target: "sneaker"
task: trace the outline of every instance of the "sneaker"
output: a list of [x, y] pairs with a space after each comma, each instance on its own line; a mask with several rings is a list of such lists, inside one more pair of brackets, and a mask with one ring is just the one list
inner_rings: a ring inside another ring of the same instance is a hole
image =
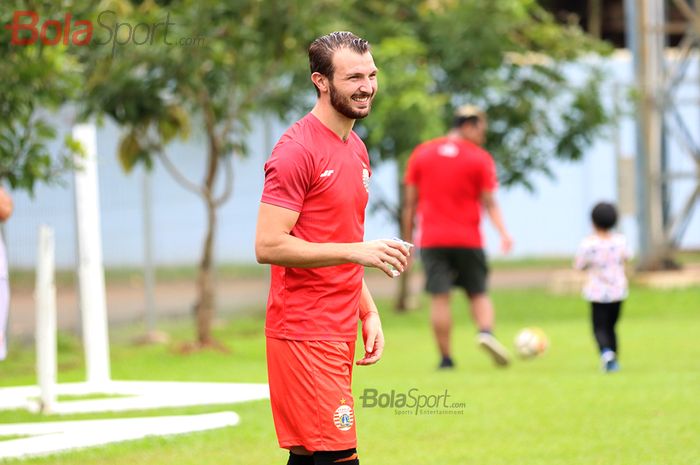
[[607, 364], [606, 368], [606, 372], [608, 373], [617, 372], [621, 369], [620, 368], [619, 364], [615, 358], [614, 360], [613, 360]]
[[609, 349], [607, 349], [602, 351], [601, 358], [601, 370], [607, 373], [619, 371], [619, 365], [617, 361], [615, 352]]
[[454, 368], [454, 364], [452, 359], [448, 356], [443, 356], [441, 361], [438, 367], [439, 370], [446, 369], [450, 369]]
[[491, 333], [482, 332], [477, 335], [477, 344], [487, 352], [490, 354], [496, 364], [500, 366], [507, 366], [511, 360], [507, 350]]

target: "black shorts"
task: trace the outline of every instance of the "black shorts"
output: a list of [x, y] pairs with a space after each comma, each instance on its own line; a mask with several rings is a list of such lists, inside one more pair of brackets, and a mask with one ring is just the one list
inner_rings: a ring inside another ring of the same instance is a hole
[[448, 247], [435, 247], [420, 249], [420, 256], [426, 273], [426, 291], [431, 294], [437, 294], [448, 293], [453, 286], [462, 287], [470, 296], [487, 292], [487, 281], [489, 270], [483, 249]]

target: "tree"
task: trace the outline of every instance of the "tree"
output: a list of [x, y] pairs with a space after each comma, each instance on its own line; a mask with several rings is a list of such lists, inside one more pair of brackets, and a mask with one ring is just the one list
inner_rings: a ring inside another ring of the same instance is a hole
[[[547, 171], [551, 159], [577, 159], [607, 120], [599, 96], [600, 76], [591, 65], [585, 82], [573, 84], [567, 80], [564, 67], [588, 54], [608, 51], [605, 46], [583, 34], [579, 28], [559, 25], [533, 0], [427, 0], [420, 2], [406, 0], [320, 1], [309, 4], [303, 1], [278, 2], [273, 0], [220, 2], [169, 1], [165, 9], [153, 1], [133, 2], [114, 0], [114, 9], [133, 23], [162, 24], [169, 13], [171, 41], [184, 37], [205, 39], [203, 46], [167, 45], [167, 29], [160, 27], [146, 46], [91, 47], [83, 61], [88, 67], [87, 113], [107, 113], [127, 130], [120, 143], [120, 160], [127, 171], [140, 162], [150, 166], [159, 160], [180, 182], [201, 197], [207, 212], [207, 230], [199, 268], [197, 305], [198, 344], [211, 345], [211, 321], [215, 302], [212, 271], [217, 209], [230, 194], [234, 154], [245, 154], [243, 139], [252, 115], [272, 110], [281, 115], [292, 109], [308, 108], [312, 98], [304, 56], [307, 45], [319, 34], [346, 28], [370, 40], [380, 72], [380, 89], [371, 118], [356, 125], [375, 160], [394, 159], [401, 169], [415, 144], [445, 131], [453, 108], [466, 100], [487, 107], [491, 122], [488, 148], [501, 168], [502, 184], [530, 184], [533, 175]], [[185, 178], [167, 156], [168, 143], [176, 137], [186, 137], [192, 125], [199, 128], [207, 139], [206, 174], [200, 185]], [[390, 207], [396, 219], [400, 205]], [[218, 183], [223, 169], [228, 180]], [[398, 306], [406, 307], [403, 297]]]
[[[85, 114], [107, 114], [126, 130], [119, 144], [119, 159], [127, 173], [140, 162], [150, 167], [158, 160], [182, 186], [199, 196], [205, 206], [207, 223], [197, 278], [197, 300], [194, 306], [197, 326], [197, 347], [219, 346], [212, 336], [212, 321], [215, 309], [214, 262], [213, 251], [216, 237], [217, 209], [231, 196], [233, 179], [233, 154], [245, 155], [246, 148], [243, 142], [253, 115], [268, 111], [284, 114], [309, 95], [310, 86], [303, 57], [309, 42], [315, 37], [322, 17], [323, 4], [315, 5], [313, 13], [304, 1], [278, 2], [273, 0], [220, 2], [215, 0], [170, 2], [166, 9], [148, 1], [136, 6], [124, 0], [115, 3], [117, 11], [112, 17], [123, 23], [125, 17], [133, 24], [173, 24], [169, 27], [152, 28], [153, 35], [147, 44], [114, 47], [94, 46], [83, 55], [87, 76]], [[167, 155], [168, 144], [177, 137], [186, 138], [192, 125], [205, 135], [207, 150], [202, 158], [206, 173], [200, 184], [190, 180]]]
[[[438, 89], [453, 96], [450, 108], [467, 101], [479, 104], [488, 110], [490, 126], [487, 145], [499, 165], [502, 185], [522, 184], [532, 189], [531, 178], [539, 173], [550, 175], [549, 166], [553, 159], [576, 160], [610, 121], [601, 101], [602, 74], [593, 57], [611, 52], [610, 46], [587, 35], [576, 25], [561, 25], [534, 0], [506, 0], [497, 2], [479, 1], [444, 3], [449, 5], [426, 13], [422, 36], [429, 45], [429, 54], [435, 61], [430, 65], [439, 66]], [[578, 67], [583, 80], [575, 83], [568, 74], [574, 66]]]
[[[0, 88], [0, 180], [8, 183], [12, 189], [21, 189], [33, 194], [37, 182], [52, 183], [60, 181], [62, 174], [72, 168], [71, 156], [81, 148], [69, 135], [64, 139], [62, 148], [59, 153], [51, 153], [49, 146], [57, 137], [56, 131], [49, 121], [50, 112], [68, 100], [78, 86], [78, 80], [74, 71], [75, 63], [63, 47], [45, 46], [41, 41], [24, 45], [13, 43], [13, 30], [4, 26], [0, 31], [0, 80], [3, 84]], [[35, 11], [45, 19], [57, 19], [49, 13], [55, 2], [26, 2], [17, 3], [14, 10], [4, 9], [0, 12], [0, 24], [11, 25], [15, 10], [28, 10]]]
[[[376, 44], [374, 54], [380, 70], [379, 81], [380, 88], [369, 121], [359, 124], [358, 131], [367, 133], [365, 140], [369, 148], [383, 160], [396, 159], [399, 173], [403, 173], [409, 155], [415, 146], [428, 139], [437, 136], [443, 132], [445, 127], [441, 115], [448, 100], [447, 96], [436, 91], [436, 82], [428, 68], [427, 49], [422, 43], [409, 35], [403, 35], [399, 37], [389, 37]], [[401, 207], [403, 203], [403, 180], [399, 175], [396, 187], [400, 201], [395, 206], [386, 201], [381, 194], [374, 207], [385, 210], [393, 219], [397, 225], [401, 225]], [[402, 312], [409, 307], [408, 297], [411, 272], [410, 268], [400, 275], [395, 307]]]
[[[360, 125], [372, 154], [379, 160], [396, 160], [401, 179], [408, 156], [418, 143], [444, 132], [449, 125], [454, 107], [467, 102], [478, 104], [487, 110], [490, 122], [487, 148], [495, 157], [503, 186], [519, 184], [532, 188], [532, 178], [539, 173], [551, 174], [548, 166], [554, 159], [577, 160], [609, 121], [600, 98], [602, 76], [591, 56], [610, 52], [609, 46], [586, 35], [576, 26], [560, 25], [533, 0], [453, 0], [413, 2], [405, 0], [390, 2], [369, 0], [346, 3], [344, 11], [350, 27], [366, 31], [366, 38], [371, 41], [380, 73], [380, 90], [371, 117]], [[396, 303], [397, 309], [404, 310], [407, 305], [406, 295], [408, 275], [404, 273]], [[402, 200], [398, 205], [379, 202], [399, 224]], [[572, 82], [567, 75], [567, 67], [578, 66], [585, 77], [582, 82]]]

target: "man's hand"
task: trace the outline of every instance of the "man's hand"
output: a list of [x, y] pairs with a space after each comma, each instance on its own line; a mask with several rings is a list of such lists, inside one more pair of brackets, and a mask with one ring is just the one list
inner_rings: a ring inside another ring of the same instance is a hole
[[393, 278], [392, 267], [401, 274], [407, 266], [410, 249], [400, 241], [393, 240], [381, 239], [353, 244], [354, 248], [351, 254], [351, 261], [360, 265], [378, 268]]
[[512, 250], [513, 244], [513, 240], [512, 238], [508, 233], [501, 235], [501, 249], [502, 253], [507, 254]]
[[371, 311], [367, 314], [362, 321], [362, 331], [365, 351], [365, 355], [363, 359], [356, 361], [356, 365], [371, 365], [376, 363], [381, 358], [384, 347], [384, 337], [378, 312]]

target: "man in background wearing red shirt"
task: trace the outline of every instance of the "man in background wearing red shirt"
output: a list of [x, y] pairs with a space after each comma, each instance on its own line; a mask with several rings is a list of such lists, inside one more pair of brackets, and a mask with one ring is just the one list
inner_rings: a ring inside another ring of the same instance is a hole
[[487, 126], [486, 115], [477, 107], [466, 105], [456, 111], [452, 130], [447, 135], [419, 145], [410, 156], [405, 176], [405, 203], [402, 221], [403, 240], [413, 241], [414, 220], [417, 216], [417, 241], [426, 275], [426, 290], [431, 296], [431, 318], [434, 332], [441, 356], [440, 368], [454, 367], [450, 346], [451, 319], [450, 292], [453, 286], [462, 287], [467, 294], [473, 318], [478, 328], [477, 343], [490, 354], [498, 365], [505, 366], [510, 362], [508, 352], [493, 335], [494, 309], [487, 291], [488, 268], [480, 229], [481, 209], [485, 209], [501, 238], [501, 249], [505, 254], [512, 248], [512, 240], [505, 227], [501, 212], [494, 195], [497, 186], [496, 169], [491, 155], [481, 147], [485, 141]]
[[288, 129], [275, 146], [265, 166], [265, 179], [256, 232], [256, 256], [259, 263], [271, 264], [271, 281], [266, 318], [268, 378], [272, 411], [280, 447], [290, 450], [288, 465], [359, 464], [351, 387], [351, 381], [358, 321], [362, 322], [365, 357], [357, 365], [375, 364], [382, 355], [384, 340], [377, 308], [363, 279], [364, 265], [379, 268], [391, 277], [406, 268], [409, 249], [398, 240], [364, 241], [364, 222], [370, 176], [369, 157], [363, 142], [352, 130], [355, 120], [368, 116], [377, 88], [377, 71], [367, 42], [348, 32], [335, 32], [317, 39], [309, 46], [310, 76], [319, 97], [312, 111]]

